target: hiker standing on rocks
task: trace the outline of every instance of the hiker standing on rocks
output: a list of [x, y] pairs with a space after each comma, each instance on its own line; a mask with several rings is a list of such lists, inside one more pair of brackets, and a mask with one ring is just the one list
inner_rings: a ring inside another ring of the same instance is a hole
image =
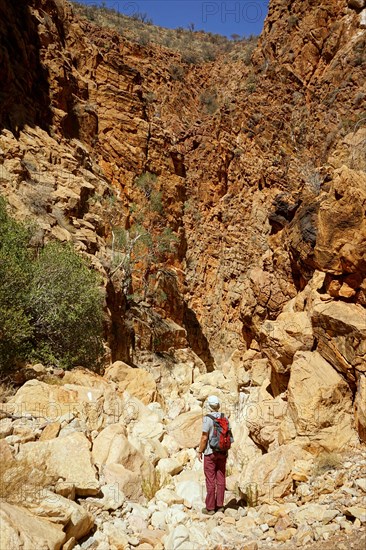
[[227, 454], [233, 440], [228, 420], [223, 414], [219, 412], [220, 406], [219, 399], [213, 395], [208, 397], [207, 402], [210, 412], [204, 416], [203, 421], [202, 435], [198, 451], [198, 457], [201, 462], [204, 453], [204, 469], [207, 493], [206, 498], [206, 507], [202, 509], [202, 513], [212, 515], [218, 511], [223, 511], [226, 475], [226, 466]]

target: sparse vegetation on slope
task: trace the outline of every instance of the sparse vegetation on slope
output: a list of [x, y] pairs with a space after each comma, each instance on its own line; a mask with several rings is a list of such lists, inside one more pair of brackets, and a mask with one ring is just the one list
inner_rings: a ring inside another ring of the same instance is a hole
[[74, 9], [77, 14], [102, 27], [108, 27], [116, 30], [127, 39], [145, 46], [151, 43], [160, 45], [182, 53], [182, 61], [188, 64], [195, 64], [215, 60], [220, 53], [236, 51], [239, 59], [246, 59], [247, 64], [257, 39], [253, 37], [240, 39], [237, 34], [235, 40], [230, 40], [222, 35], [196, 30], [191, 25], [186, 28], [170, 29], [154, 25], [145, 13], [136, 12], [133, 16], [128, 16], [106, 6], [88, 5], [77, 2], [72, 2]]

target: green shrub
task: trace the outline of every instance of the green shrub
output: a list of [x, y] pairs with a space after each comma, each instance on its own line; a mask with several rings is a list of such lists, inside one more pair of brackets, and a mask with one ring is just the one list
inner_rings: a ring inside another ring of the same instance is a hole
[[51, 242], [43, 249], [35, 264], [30, 291], [31, 304], [30, 309], [34, 331], [34, 343], [33, 358], [45, 363], [51, 363], [66, 368], [80, 364], [89, 367], [91, 362], [95, 366], [102, 351], [102, 298], [100, 293], [96, 273], [90, 270], [81, 257], [70, 246], [55, 242]]
[[50, 243], [41, 250], [37, 259], [29, 244], [34, 233], [31, 229], [15, 221], [7, 214], [5, 202], [0, 196], [0, 371], [12, 369], [21, 360], [37, 360], [67, 368], [80, 364], [87, 366], [96, 366], [102, 350], [102, 300], [96, 275], [73, 249], [60, 243]]
[[26, 312], [28, 303], [28, 289], [32, 274], [32, 267], [31, 256], [27, 247], [30, 235], [27, 229], [10, 218], [6, 211], [5, 201], [0, 197], [0, 320], [0, 368], [3, 369], [7, 366], [12, 366], [19, 359], [25, 358], [28, 348], [29, 340], [32, 330], [28, 316]]

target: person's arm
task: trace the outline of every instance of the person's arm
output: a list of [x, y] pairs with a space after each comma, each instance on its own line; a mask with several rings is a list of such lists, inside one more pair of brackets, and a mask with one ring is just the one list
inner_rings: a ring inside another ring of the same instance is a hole
[[198, 457], [201, 462], [202, 460], [202, 455], [204, 451], [206, 448], [208, 440], [208, 432], [202, 432], [201, 438], [198, 450]]

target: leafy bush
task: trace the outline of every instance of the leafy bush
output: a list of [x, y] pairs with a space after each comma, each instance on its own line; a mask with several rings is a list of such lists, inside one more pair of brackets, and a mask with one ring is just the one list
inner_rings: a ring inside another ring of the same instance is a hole
[[96, 274], [90, 270], [81, 257], [69, 246], [56, 242], [51, 242], [45, 247], [36, 261], [30, 291], [31, 304], [30, 308], [35, 337], [35, 348], [33, 352], [34, 358], [43, 362], [56, 364], [63, 367], [80, 364], [87, 366], [90, 361], [96, 361], [101, 352], [102, 310], [101, 294], [98, 288]]
[[28, 230], [13, 220], [7, 215], [5, 202], [0, 196], [0, 233], [1, 237], [0, 244], [0, 366], [14, 363], [25, 356], [28, 350], [29, 338], [32, 333], [32, 329], [29, 318], [26, 312], [29, 298], [28, 290], [32, 275], [31, 256], [27, 247], [30, 235]]
[[37, 258], [29, 245], [32, 235], [32, 230], [8, 217], [4, 200], [0, 199], [0, 369], [4, 370], [15, 366], [19, 360], [37, 360], [67, 368], [80, 364], [96, 366], [102, 350], [102, 298], [99, 290], [97, 277], [70, 245], [63, 245], [59, 243], [49, 243], [40, 252]]

